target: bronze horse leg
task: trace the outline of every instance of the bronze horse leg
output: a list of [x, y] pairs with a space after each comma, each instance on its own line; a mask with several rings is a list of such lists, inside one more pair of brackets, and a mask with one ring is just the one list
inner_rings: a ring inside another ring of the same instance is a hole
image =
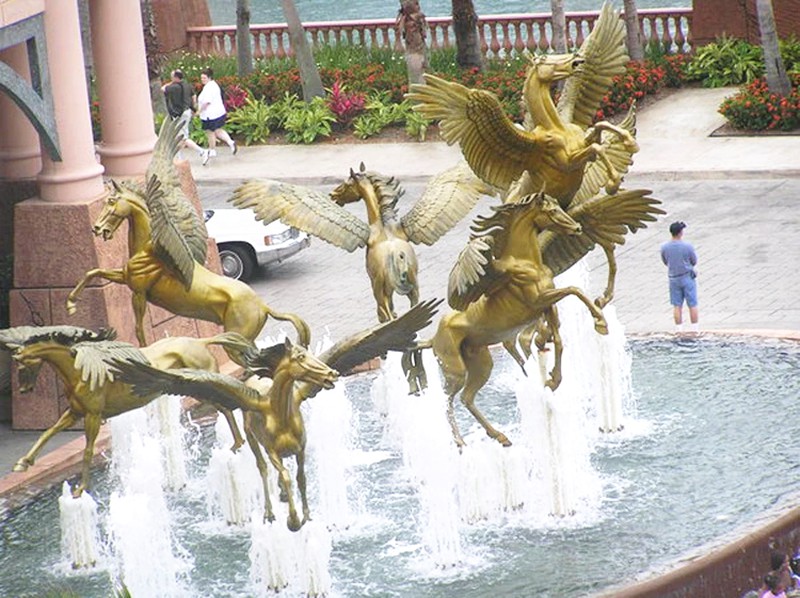
[[53, 436], [74, 424], [80, 417], [68, 408], [60, 417], [58, 421], [52, 426], [42, 433], [35, 443], [24, 457], [20, 458], [13, 467], [13, 471], [18, 472], [26, 471], [28, 467], [33, 465], [38, 454], [44, 446]]
[[601, 334], [608, 334], [608, 329], [606, 321], [600, 309], [577, 287], [565, 287], [561, 288], [553, 289], [543, 291], [539, 297], [538, 302], [548, 307], [553, 305], [565, 297], [571, 295], [576, 296], [589, 310], [595, 322], [594, 326], [596, 331]]
[[612, 299], [614, 294], [616, 273], [617, 273], [617, 266], [614, 251], [614, 245], [609, 246], [601, 245], [607, 259], [608, 269], [608, 275], [606, 288], [602, 296], [595, 299], [595, 304], [601, 309], [605, 307]]
[[308, 503], [306, 491], [305, 458], [304, 450], [302, 450], [295, 455], [296, 458], [297, 470], [296, 478], [301, 499], [302, 506], [303, 518], [300, 524], [301, 526], [305, 523], [310, 520], [310, 509]]
[[462, 351], [467, 373], [464, 389], [461, 395], [461, 401], [474, 417], [484, 428], [488, 436], [496, 440], [506, 447], [512, 444], [504, 434], [495, 429], [475, 405], [475, 399], [478, 392], [487, 382], [493, 369], [493, 362], [489, 349], [485, 346], [478, 347], [465, 347]]
[[290, 530], [295, 532], [299, 530], [303, 524], [299, 518], [297, 513], [291, 486], [291, 478], [288, 470], [283, 463], [281, 457], [276, 451], [265, 446], [266, 451], [271, 463], [279, 473], [279, 484], [282, 490], [286, 494], [289, 511], [287, 519], [287, 526]]
[[553, 391], [557, 389], [562, 380], [561, 366], [563, 349], [563, 343], [560, 334], [560, 323], [556, 306], [554, 304], [545, 311], [545, 316], [550, 334], [554, 345], [554, 366], [550, 373], [550, 379], [545, 382], [545, 385]]
[[144, 332], [144, 319], [147, 307], [147, 297], [145, 293], [136, 291], [132, 289], [132, 305], [135, 317], [135, 328], [136, 334], [140, 347], [145, 347], [147, 343]]
[[83, 452], [83, 457], [81, 479], [80, 484], [72, 490], [72, 494], [73, 498], [79, 498], [85, 490], [89, 488], [90, 482], [90, 471], [92, 459], [94, 455], [94, 449], [95, 443], [101, 424], [101, 416], [98, 414], [86, 414], [84, 418], [84, 430], [86, 441], [86, 445]]
[[264, 496], [264, 521], [273, 522], [275, 519], [272, 509], [268, 486], [268, 466], [261, 451], [261, 446], [255, 434], [251, 429], [252, 421], [250, 418], [255, 415], [246, 412], [245, 415], [244, 429], [247, 442], [255, 458], [257, 467], [262, 481], [263, 492]]
[[99, 277], [118, 284], [127, 284], [124, 269], [104, 269], [96, 268], [86, 272], [84, 276], [70, 293], [67, 298], [66, 307], [68, 315], [74, 315], [77, 310], [76, 304], [78, 296], [89, 282], [93, 279]]

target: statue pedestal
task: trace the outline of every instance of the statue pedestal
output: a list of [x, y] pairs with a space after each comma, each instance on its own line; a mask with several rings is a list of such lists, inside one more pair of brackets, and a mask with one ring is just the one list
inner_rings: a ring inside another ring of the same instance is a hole
[[[118, 339], [137, 345], [130, 289], [123, 285], [111, 283], [99, 278], [92, 281], [81, 294], [75, 315], [68, 316], [65, 305], [68, 294], [87, 271], [94, 268], [120, 269], [127, 261], [127, 225], [121, 225], [111, 241], [105, 241], [92, 235], [91, 227], [102, 209], [105, 197], [98, 197], [85, 202], [71, 203], [46, 202], [35, 197], [16, 204], [14, 215], [14, 286], [10, 296], [10, 326], [67, 324], [94, 329], [111, 326], [118, 332]], [[44, 429], [52, 425], [68, 405], [63, 387], [50, 367], [46, 366], [42, 370], [34, 392], [20, 395], [17, 376], [12, 374], [12, 425], [14, 429]], [[145, 333], [148, 343], [169, 336], [205, 337], [221, 333], [221, 326], [178, 316], [149, 304], [145, 322]], [[177, 163], [184, 190], [195, 205], [200, 206], [188, 162]], [[221, 272], [216, 245], [210, 240], [206, 267], [216, 272]]]

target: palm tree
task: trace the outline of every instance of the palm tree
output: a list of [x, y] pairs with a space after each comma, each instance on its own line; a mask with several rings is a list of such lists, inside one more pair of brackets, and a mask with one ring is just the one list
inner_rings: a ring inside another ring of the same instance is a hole
[[[567, 49], [566, 38], [566, 22], [564, 4], [564, 0], [551, 0], [551, 7], [552, 45], [555, 52], [561, 54], [566, 53]], [[559, 87], [563, 86], [563, 82], [559, 82]]]
[[758, 17], [761, 41], [765, 63], [765, 71], [767, 83], [771, 92], [783, 96], [788, 96], [791, 91], [791, 86], [780, 54], [777, 33], [772, 4], [772, 0], [756, 0], [756, 5]]
[[236, 17], [237, 67], [239, 76], [246, 76], [253, 72], [253, 65], [252, 50], [250, 38], [250, 0], [237, 0], [236, 5]]
[[427, 25], [426, 19], [418, 0], [400, 0], [400, 7], [396, 20], [397, 34], [402, 36], [404, 40], [409, 84], [414, 83], [424, 83], [423, 73], [427, 67], [426, 46], [425, 42]]
[[324, 97], [325, 93], [318, 70], [295, 5], [294, 0], [281, 0], [282, 9], [288, 25], [291, 47], [293, 48], [300, 73], [304, 101], [309, 102], [315, 97]]
[[623, 0], [626, 30], [627, 35], [626, 39], [629, 57], [632, 61], [641, 62], [644, 60], [644, 54], [642, 42], [638, 15], [638, 11], [635, 0]]
[[482, 68], [482, 58], [477, 27], [478, 19], [472, 0], [452, 0], [452, 15], [457, 51], [457, 64], [463, 68]]

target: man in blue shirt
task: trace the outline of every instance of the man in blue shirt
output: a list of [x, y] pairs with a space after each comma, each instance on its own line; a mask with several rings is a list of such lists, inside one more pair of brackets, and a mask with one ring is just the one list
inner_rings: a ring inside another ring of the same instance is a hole
[[697, 330], [698, 318], [696, 275], [694, 268], [697, 262], [697, 258], [693, 245], [683, 240], [683, 231], [687, 225], [681, 221], [671, 223], [669, 230], [673, 238], [661, 246], [661, 259], [668, 267], [670, 302], [673, 307], [674, 321], [678, 330], [682, 328], [682, 307], [684, 300], [689, 308], [690, 320], [693, 328]]

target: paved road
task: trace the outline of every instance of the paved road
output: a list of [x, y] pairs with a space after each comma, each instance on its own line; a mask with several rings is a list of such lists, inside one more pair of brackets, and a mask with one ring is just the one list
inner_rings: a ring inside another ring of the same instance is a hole
[[[689, 223], [684, 236], [695, 245], [699, 256], [698, 273], [702, 329], [761, 328], [800, 330], [798, 263], [800, 259], [798, 200], [800, 196], [800, 178], [714, 178], [679, 181], [655, 180], [640, 176], [629, 178], [628, 188], [650, 188], [669, 214], [652, 227], [629, 236], [626, 244], [617, 250], [619, 269], [615, 302], [619, 317], [629, 332], [641, 333], [672, 330], [671, 309], [668, 303], [666, 269], [660, 262], [658, 251], [660, 244], [669, 238], [667, 225], [677, 219]], [[286, 262], [259, 272], [251, 283], [270, 305], [281, 310], [292, 309], [308, 320], [316, 337], [327, 327], [335, 339], [374, 323], [374, 307], [361, 252], [350, 254], [315, 239], [311, 247]], [[468, 234], [469, 221], [478, 213], [486, 213], [489, 200], [484, 199], [471, 215], [433, 247], [419, 247], [421, 297], [445, 297], [448, 273]], [[235, 183], [200, 183], [201, 198], [210, 206], [221, 206]], [[592, 293], [599, 293], [605, 285], [606, 269], [603, 253], [597, 250], [589, 256]], [[421, 193], [425, 183], [410, 183], [399, 207], [402, 214]], [[361, 215], [363, 207], [357, 204], [350, 209]], [[399, 298], [398, 308], [405, 309], [405, 298]], [[321, 185], [316, 188], [327, 191], [332, 187]]]

